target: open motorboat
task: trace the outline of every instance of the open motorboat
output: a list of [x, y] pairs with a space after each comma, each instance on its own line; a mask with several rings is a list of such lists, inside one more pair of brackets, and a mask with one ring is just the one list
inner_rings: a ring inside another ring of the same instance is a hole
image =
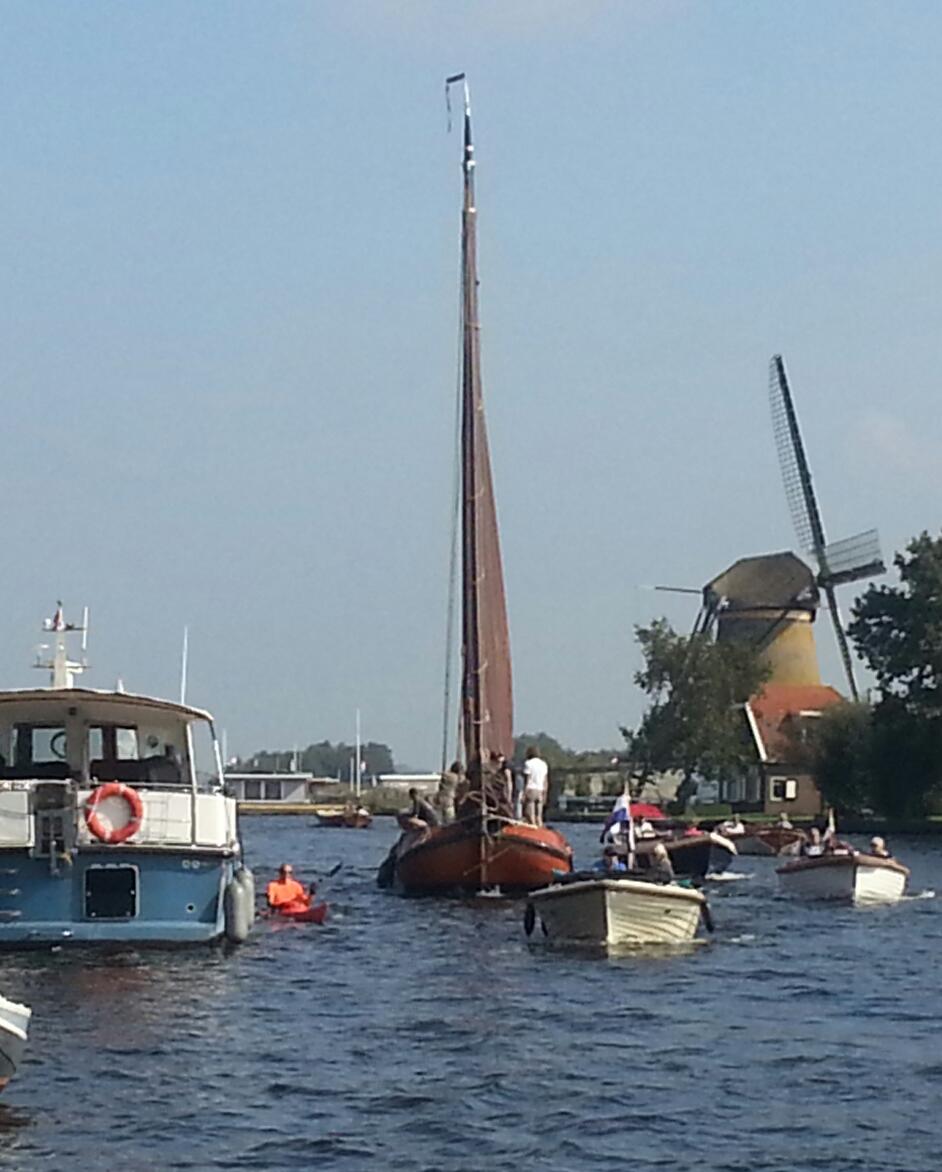
[[904, 865], [890, 857], [879, 857], [847, 848], [831, 851], [812, 857], [801, 857], [785, 864], [777, 870], [782, 891], [793, 896], [811, 900], [832, 900], [855, 904], [896, 902], [902, 897], [910, 871]]
[[774, 825], [746, 825], [741, 834], [733, 835], [727, 831], [723, 832], [734, 842], [740, 855], [772, 857], [798, 856], [807, 836], [802, 830]]
[[674, 883], [662, 883], [646, 880], [640, 875], [601, 874], [580, 872], [530, 894], [525, 917], [525, 926], [530, 936], [538, 920], [540, 933], [550, 942], [606, 948], [686, 944], [693, 940], [702, 918], [709, 926], [709, 916], [705, 898], [700, 891]]
[[674, 836], [662, 835], [640, 838], [636, 842], [635, 849], [637, 864], [642, 870], [647, 867], [655, 847], [659, 842], [665, 846], [675, 875], [701, 880], [709, 874], [719, 874], [725, 871], [737, 853], [737, 847], [735, 843], [721, 834], [712, 832]]
[[477, 214], [469, 91], [463, 73], [448, 79], [447, 85], [464, 83], [464, 133], [461, 274], [460, 487], [461, 549], [461, 728], [467, 784], [454, 821], [441, 826], [415, 819], [408, 823], [379, 870], [378, 884], [394, 887], [406, 894], [470, 893], [498, 887], [503, 892], [531, 891], [551, 881], [554, 871], [571, 871], [572, 850], [563, 835], [552, 828], [530, 824], [515, 817], [511, 797], [493, 765], [514, 755], [511, 655], [499, 535], [488, 444], [481, 377], [476, 236]]
[[[67, 635], [88, 629], [66, 623], [61, 606], [43, 628], [53, 639], [52, 660], [35, 665], [51, 671], [50, 687], [0, 690], [0, 948], [42, 948], [90, 944], [134, 946], [204, 944], [227, 937], [235, 942], [246, 938], [254, 918], [254, 881], [243, 863], [234, 800], [224, 795], [220, 753], [209, 713], [188, 705], [122, 691], [77, 687], [73, 679], [86, 665], [67, 658]], [[196, 752], [214, 766], [211, 776], [197, 771]]]
[[15, 1073], [21, 1061], [26, 1048], [31, 1011], [28, 1007], [8, 1000], [0, 996], [0, 1091], [2, 1091]]
[[372, 823], [372, 815], [365, 807], [349, 804], [345, 806], [327, 806], [315, 808], [314, 812], [319, 826], [331, 828], [368, 829]]

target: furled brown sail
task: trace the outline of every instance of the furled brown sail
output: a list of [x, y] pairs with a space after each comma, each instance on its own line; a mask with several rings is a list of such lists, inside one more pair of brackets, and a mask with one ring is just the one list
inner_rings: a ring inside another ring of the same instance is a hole
[[513, 711], [510, 648], [498, 528], [487, 437], [481, 379], [476, 250], [476, 210], [474, 194], [474, 158], [469, 105], [466, 100], [464, 120], [464, 196], [462, 218], [462, 424], [461, 437], [462, 475], [463, 639], [462, 727], [467, 763], [486, 761], [492, 752], [513, 756]]

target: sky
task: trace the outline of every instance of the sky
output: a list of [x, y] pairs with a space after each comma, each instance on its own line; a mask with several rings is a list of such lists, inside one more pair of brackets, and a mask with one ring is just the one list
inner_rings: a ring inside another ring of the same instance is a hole
[[[546, 731], [574, 748], [615, 745], [642, 710], [633, 627], [664, 613], [682, 630], [693, 623], [696, 599], [651, 592], [654, 583], [699, 587], [738, 557], [795, 547], [772, 440], [766, 379], [770, 355], [785, 355], [829, 539], [878, 526], [887, 560], [920, 530], [939, 531], [942, 152], [940, 141], [942, 7], [924, 2], [693, 3], [682, 0], [357, 0], [353, 3], [47, 0], [0, 5], [3, 167], [0, 181], [3, 597], [0, 613], [0, 681], [28, 686], [41, 623], [62, 597], [70, 618], [91, 607], [88, 685], [177, 695], [182, 628], [189, 626], [189, 699], [214, 711], [233, 754], [353, 737], [358, 707], [365, 738], [389, 743], [399, 763], [435, 769], [440, 755], [458, 318], [460, 139], [447, 133], [444, 76], [467, 70], [475, 118], [484, 382], [508, 590], [518, 732]], [[842, 683], [824, 614], [816, 627], [825, 679]]]

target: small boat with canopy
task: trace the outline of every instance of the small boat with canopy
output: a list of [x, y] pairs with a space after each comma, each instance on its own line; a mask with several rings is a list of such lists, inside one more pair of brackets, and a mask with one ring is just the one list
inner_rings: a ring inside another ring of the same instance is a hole
[[497, 518], [485, 420], [481, 378], [476, 244], [477, 216], [474, 185], [475, 164], [468, 86], [463, 74], [448, 79], [449, 86], [462, 82], [464, 97], [464, 126], [461, 293], [460, 478], [462, 653], [460, 734], [463, 744], [467, 785], [454, 821], [447, 825], [406, 828], [380, 870], [379, 883], [394, 886], [408, 894], [458, 892], [471, 893], [497, 888], [503, 893], [526, 891], [547, 884], [555, 872], [571, 870], [572, 848], [558, 831], [518, 820], [503, 782], [499, 762], [513, 755], [511, 656]]

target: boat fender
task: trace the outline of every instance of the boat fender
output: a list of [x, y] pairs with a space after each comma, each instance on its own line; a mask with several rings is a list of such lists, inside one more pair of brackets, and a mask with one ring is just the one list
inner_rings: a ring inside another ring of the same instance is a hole
[[708, 933], [712, 934], [715, 930], [715, 926], [711, 910], [708, 903], [705, 900], [701, 906], [701, 916], [705, 927]]
[[254, 878], [248, 868], [242, 867], [237, 871], [225, 890], [224, 905], [225, 935], [231, 941], [237, 943], [245, 941], [250, 933], [255, 916], [254, 899]]
[[532, 903], [527, 903], [524, 915], [524, 926], [527, 937], [531, 936], [535, 927], [536, 917], [535, 909]]
[[[85, 803], [84, 814], [89, 831], [94, 837], [107, 844], [120, 844], [131, 838], [140, 830], [144, 815], [144, 806], [140, 795], [131, 787], [123, 783], [112, 781], [100, 785], [94, 790]], [[124, 800], [128, 807], [130, 818], [123, 826], [118, 828], [106, 826], [97, 811], [101, 802], [111, 797], [118, 797]]]

